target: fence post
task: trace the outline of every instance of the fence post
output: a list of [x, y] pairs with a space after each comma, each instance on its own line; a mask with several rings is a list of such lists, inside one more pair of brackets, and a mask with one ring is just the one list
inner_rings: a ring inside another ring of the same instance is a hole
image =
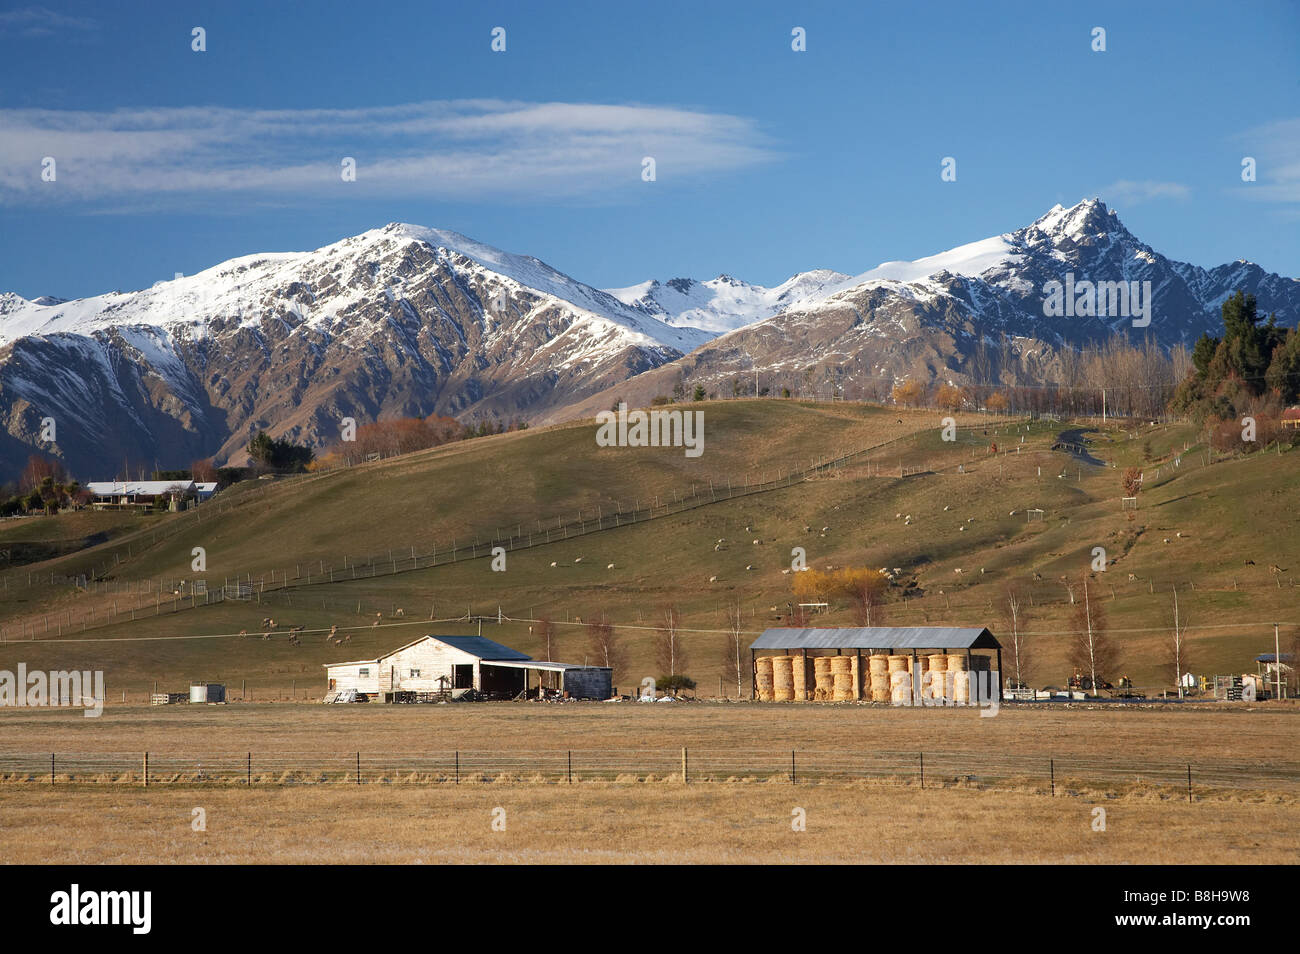
[[924, 789], [924, 758], [923, 753], [919, 753], [920, 767], [920, 786], [923, 791]]
[[571, 750], [567, 750], [567, 781], [570, 785], [572, 782], [572, 754]]
[[1190, 763], [1187, 766], [1187, 784], [1188, 802], [1192, 803], [1192, 792], [1191, 769]]
[[359, 751], [356, 754], [356, 784], [360, 786], [360, 756]]
[[51, 753], [51, 758], [50, 779], [51, 785], [55, 785], [55, 753]]
[[249, 787], [251, 787], [251, 750], [247, 757], [247, 767], [246, 782]]
[[1049, 767], [1051, 783], [1051, 794], [1053, 797], [1055, 793], [1054, 774], [1054, 759], [1049, 759]]
[[682, 766], [683, 784], [688, 784], [689, 780], [688, 771], [688, 751], [686, 747], [682, 747]]
[[792, 784], [796, 784], [796, 771], [795, 750], [791, 750], [791, 766], [790, 775]]
[[143, 787], [148, 787], [149, 781], [148, 754], [146, 750], [143, 756]]
[[459, 754], [458, 749], [455, 753], [455, 774], [454, 776], [455, 784], [459, 784]]

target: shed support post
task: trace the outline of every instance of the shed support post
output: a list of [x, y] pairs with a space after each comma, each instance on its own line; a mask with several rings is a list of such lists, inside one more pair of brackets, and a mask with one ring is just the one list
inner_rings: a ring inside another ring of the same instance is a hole
[[997, 665], [998, 673], [997, 700], [1000, 704], [1003, 700], [1003, 680], [1004, 678], [1002, 670], [1002, 653], [1000, 645], [997, 651]]
[[758, 698], [757, 693], [756, 651], [751, 648], [751, 700], [755, 700]]

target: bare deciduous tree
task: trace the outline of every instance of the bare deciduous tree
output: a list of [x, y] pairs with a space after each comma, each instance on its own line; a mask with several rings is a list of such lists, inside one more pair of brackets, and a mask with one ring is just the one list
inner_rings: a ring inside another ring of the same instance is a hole
[[663, 609], [658, 631], [657, 661], [662, 675], [675, 676], [685, 665], [685, 654], [679, 637], [680, 621], [680, 613], [675, 605], [669, 605]]
[[1086, 670], [1090, 676], [1092, 690], [1096, 691], [1102, 681], [1106, 681], [1115, 674], [1120, 658], [1119, 646], [1107, 632], [1109, 626], [1102, 605], [1091, 605], [1087, 576], [1083, 580], [1083, 601], [1076, 604], [1072, 617], [1075, 632], [1068, 661], [1078, 670]]
[[1029, 677], [1031, 656], [1027, 644], [1027, 638], [1021, 631], [1026, 618], [1022, 605], [1022, 598], [1015, 586], [1007, 588], [1005, 595], [1006, 617], [1011, 630], [1010, 660], [1015, 684], [1017, 688], [1027, 685], [1025, 681]]

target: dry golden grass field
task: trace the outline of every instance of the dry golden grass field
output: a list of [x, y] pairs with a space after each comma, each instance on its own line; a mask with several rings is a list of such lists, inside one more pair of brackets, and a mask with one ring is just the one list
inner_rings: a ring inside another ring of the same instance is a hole
[[[0, 856], [11, 863], [584, 863], [863, 863], [896, 864], [954, 863], [1220, 863], [1296, 863], [1295, 841], [1274, 834], [1294, 830], [1300, 819], [1300, 803], [1278, 796], [1181, 802], [1150, 794], [1110, 798], [1089, 791], [1053, 799], [1037, 794], [905, 788], [862, 783], [798, 786], [763, 784], [664, 784], [586, 783], [574, 786], [509, 784], [385, 788], [342, 786], [264, 790], [101, 787], [58, 793], [24, 787], [0, 786]], [[1106, 809], [1106, 831], [1092, 830], [1097, 806]], [[193, 809], [204, 809], [206, 831], [192, 830]], [[805, 812], [806, 831], [793, 831], [796, 808]], [[505, 831], [493, 830], [493, 819], [504, 819]]]
[[[0, 761], [22, 753], [63, 753], [61, 759], [120, 756], [127, 771], [75, 776], [8, 773], [0, 787], [0, 858], [26, 863], [645, 862], [758, 863], [790, 862], [1293, 863], [1300, 859], [1294, 840], [1275, 836], [1300, 822], [1294, 743], [1300, 713], [1293, 707], [1004, 709], [991, 719], [970, 711], [757, 704], [463, 704], [440, 706], [336, 706], [266, 703], [218, 707], [108, 707], [98, 720], [56, 710], [0, 711]], [[791, 749], [816, 764], [818, 753], [841, 760], [928, 751], [926, 789], [910, 768], [858, 779], [790, 779], [784, 768]], [[1177, 780], [1104, 771], [1107, 765], [1190, 763], [1199, 777], [1219, 767], [1289, 766], [1290, 781], [1260, 786], [1197, 783], [1192, 803]], [[465, 772], [456, 785], [448, 771], [421, 770], [418, 759], [445, 762], [449, 751], [518, 756], [514, 772]], [[707, 770], [719, 753], [748, 754], [754, 770], [724, 774]], [[1055, 797], [1045, 774], [1005, 770], [1040, 758], [1058, 760]], [[597, 752], [624, 769], [599, 776], [581, 769]], [[151, 752], [153, 785], [142, 788], [138, 771], [143, 750]], [[319, 765], [336, 756], [339, 764], [322, 772], [282, 772], [289, 765]], [[556, 770], [569, 750], [579, 767], [571, 784]], [[680, 748], [692, 752], [692, 782], [681, 783]], [[246, 753], [254, 753], [253, 786], [245, 786], [241, 766]], [[195, 779], [219, 777], [224, 754], [236, 771], [216, 784]], [[356, 752], [362, 753], [362, 785], [355, 784], [351, 767]], [[194, 807], [205, 812], [206, 831], [191, 830]], [[792, 830], [796, 808], [805, 810], [806, 831]], [[1097, 807], [1105, 808], [1106, 831], [1093, 831]], [[418, 761], [395, 768], [395, 753]]]

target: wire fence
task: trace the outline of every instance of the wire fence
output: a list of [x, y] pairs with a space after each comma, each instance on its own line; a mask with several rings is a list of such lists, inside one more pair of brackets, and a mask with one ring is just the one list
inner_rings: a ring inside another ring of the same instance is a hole
[[1051, 795], [1069, 793], [1073, 787], [1101, 787], [1116, 791], [1153, 787], [1176, 790], [1190, 799], [1210, 791], [1300, 792], [1300, 763], [1118, 759], [1105, 757], [1004, 754], [981, 752], [653, 748], [625, 749], [449, 750], [425, 753], [348, 752], [329, 755], [316, 752], [108, 753], [0, 753], [0, 782], [69, 784], [202, 785], [246, 785], [547, 783], [685, 781], [689, 783], [764, 782], [792, 784], [877, 781], [934, 788], [958, 786], [995, 789], [1013, 787]]
[[[485, 531], [472, 540], [453, 537], [450, 544], [433, 544], [426, 551], [407, 545], [360, 557], [343, 556], [339, 564], [317, 559], [276, 570], [210, 579], [193, 578], [121, 580], [100, 578], [109, 568], [120, 566], [120, 558], [81, 574], [26, 574], [25, 585], [76, 586], [82, 593], [106, 597], [97, 612], [93, 607], [75, 613], [68, 607], [0, 627], [0, 641], [14, 641], [48, 635], [61, 636], [101, 626], [165, 615], [228, 601], [261, 602], [264, 595], [300, 587], [377, 578], [491, 557], [497, 549], [513, 552], [670, 517], [721, 502], [771, 492], [830, 475], [859, 462], [876, 465], [876, 476], [904, 478], [922, 468], [870, 457], [911, 435], [832, 457], [810, 458], [809, 467], [778, 471], [777, 477], [762, 481], [705, 480], [654, 496], [579, 511], [573, 518], [537, 519], [531, 524]], [[128, 560], [136, 543], [149, 547], [212, 517], [215, 501], [208, 501], [175, 522], [126, 543]], [[216, 507], [218, 514], [243, 507], [267, 494], [269, 487], [240, 493], [236, 499]], [[994, 427], [996, 432], [1033, 426], [1033, 422], [1004, 421]], [[23, 583], [22, 575], [10, 574], [0, 584], [3, 591]], [[958, 428], [968, 434], [987, 427], [975, 424]], [[1000, 454], [1018, 454], [1020, 449], [1008, 447]], [[963, 465], [949, 463], [947, 467], [959, 471]], [[317, 474], [295, 480], [321, 479]]]

